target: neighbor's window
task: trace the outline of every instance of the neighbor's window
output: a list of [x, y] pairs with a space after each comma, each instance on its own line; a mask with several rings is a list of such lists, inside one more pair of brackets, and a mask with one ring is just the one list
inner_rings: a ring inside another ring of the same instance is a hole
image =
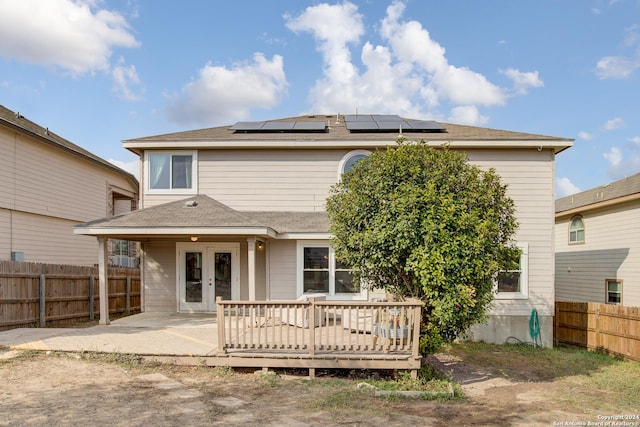
[[340, 180], [341, 175], [352, 170], [357, 162], [362, 159], [372, 154], [366, 150], [355, 150], [346, 154], [341, 160], [339, 165], [338, 178]]
[[572, 243], [584, 243], [585, 239], [585, 235], [584, 224], [583, 220], [581, 216], [577, 216], [572, 218], [570, 225], [569, 242]]
[[622, 280], [614, 279], [606, 279], [606, 304], [622, 304]]
[[190, 193], [195, 192], [196, 160], [196, 156], [195, 152], [183, 152], [167, 153], [149, 152], [147, 155], [147, 187], [149, 191], [166, 191]]
[[501, 271], [496, 275], [495, 285], [497, 292], [496, 299], [524, 299], [528, 298], [528, 243], [518, 243], [517, 246], [521, 251], [518, 269]]
[[341, 262], [335, 259], [335, 255], [332, 249], [328, 244], [319, 242], [320, 243], [299, 243], [299, 256], [301, 259], [301, 289], [302, 293], [325, 293], [329, 295], [344, 294], [360, 294], [360, 288], [354, 280], [349, 267]]

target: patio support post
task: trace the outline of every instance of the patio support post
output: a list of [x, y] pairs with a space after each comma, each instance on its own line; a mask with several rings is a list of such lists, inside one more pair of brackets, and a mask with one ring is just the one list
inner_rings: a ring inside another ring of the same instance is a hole
[[249, 301], [256, 301], [256, 237], [254, 236], [247, 238], [248, 246], [248, 277], [249, 297]]
[[99, 291], [100, 316], [99, 323], [101, 325], [108, 325], [109, 323], [108, 283], [108, 273], [107, 262], [108, 258], [107, 247], [107, 237], [98, 237], [99, 254], [98, 259], [98, 269]]

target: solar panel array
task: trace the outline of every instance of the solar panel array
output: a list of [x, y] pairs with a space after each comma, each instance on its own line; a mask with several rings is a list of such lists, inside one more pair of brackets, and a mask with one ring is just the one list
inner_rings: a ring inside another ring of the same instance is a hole
[[434, 121], [414, 120], [403, 119], [397, 115], [345, 115], [344, 118], [346, 124], [346, 128], [352, 132], [398, 132], [402, 131], [413, 132], [446, 132], [446, 128]]
[[326, 132], [327, 124], [323, 121], [259, 121], [257, 122], [239, 122], [230, 127], [230, 129], [239, 132], [254, 132], [258, 133], [267, 132]]
[[[416, 120], [404, 119], [397, 115], [383, 115], [379, 114], [369, 115], [345, 115], [344, 118], [346, 129], [353, 133], [390, 132], [426, 132], [430, 133], [439, 132], [446, 132], [445, 128], [437, 122], [433, 121]], [[230, 127], [231, 130], [242, 133], [276, 133], [280, 132], [284, 133], [307, 132], [327, 132], [328, 128], [328, 123], [321, 121], [298, 121], [271, 121], [239, 122]]]

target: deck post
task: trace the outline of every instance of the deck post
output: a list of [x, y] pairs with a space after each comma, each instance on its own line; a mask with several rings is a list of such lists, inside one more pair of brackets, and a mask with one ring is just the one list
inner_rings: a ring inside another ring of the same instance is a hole
[[223, 354], [226, 352], [225, 347], [225, 324], [224, 307], [222, 302], [223, 298], [220, 296], [216, 296], [216, 316], [218, 333], [217, 354]]
[[315, 322], [316, 312], [315, 297], [311, 297], [308, 299], [309, 321], [309, 355], [314, 358], [315, 352]]
[[[413, 328], [412, 351], [412, 357], [417, 361], [420, 357], [419, 349], [420, 345], [420, 331], [422, 316], [422, 311], [423, 305], [413, 307], [413, 316], [414, 322]], [[418, 369], [411, 369], [411, 379], [417, 379]]]
[[99, 254], [98, 261], [99, 294], [100, 314], [99, 325], [107, 325], [110, 323], [109, 316], [108, 285], [108, 273], [107, 262], [108, 258], [107, 247], [107, 237], [98, 237]]
[[256, 270], [255, 266], [256, 262], [256, 236], [247, 237], [248, 247], [248, 258], [247, 273], [249, 293], [249, 301], [256, 301]]

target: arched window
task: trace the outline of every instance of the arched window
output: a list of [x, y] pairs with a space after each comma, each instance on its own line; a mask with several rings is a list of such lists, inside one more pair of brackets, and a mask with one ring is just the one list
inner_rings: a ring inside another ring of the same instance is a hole
[[571, 219], [570, 228], [569, 243], [584, 243], [585, 239], [585, 233], [584, 224], [583, 220], [581, 216], [576, 216]]
[[340, 179], [341, 175], [352, 170], [356, 163], [363, 158], [371, 154], [368, 150], [355, 150], [346, 154], [341, 160], [339, 166], [338, 175], [338, 179]]

